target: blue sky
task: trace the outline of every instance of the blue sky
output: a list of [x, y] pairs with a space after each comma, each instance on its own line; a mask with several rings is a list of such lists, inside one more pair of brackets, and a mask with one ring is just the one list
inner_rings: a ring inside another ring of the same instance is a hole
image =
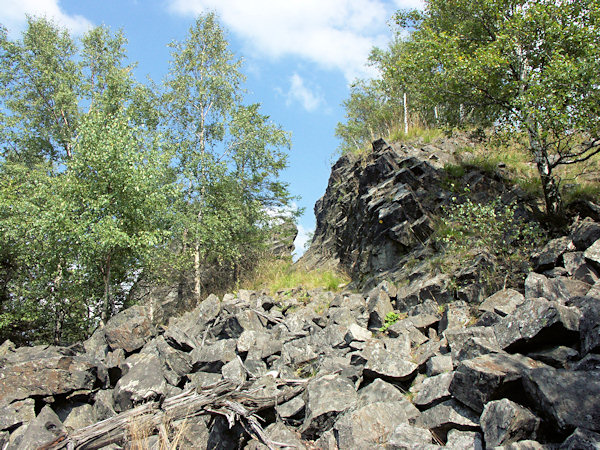
[[302, 248], [307, 235], [315, 226], [313, 207], [317, 199], [324, 194], [332, 162], [337, 158], [338, 142], [334, 135], [335, 125], [345, 117], [341, 103], [347, 98], [349, 85], [356, 77], [367, 77], [372, 74], [365, 63], [372, 46], [384, 46], [392, 36], [387, 22], [397, 9], [422, 7], [422, 0], [0, 0], [0, 23], [8, 28], [10, 37], [18, 38], [25, 25], [25, 14], [49, 17], [78, 36], [94, 25], [108, 25], [112, 30], [122, 29], [128, 40], [128, 52], [131, 60], [137, 62], [136, 76], [140, 82], [149, 76], [158, 83], [166, 74], [169, 58], [168, 42], [183, 39], [196, 16], [205, 11], [216, 11], [227, 32], [232, 51], [244, 60], [243, 70], [247, 77], [247, 102], [261, 102], [263, 113], [292, 133], [293, 146], [290, 153], [289, 167], [282, 176], [289, 183], [292, 194], [302, 197], [295, 203], [306, 210], [299, 220], [299, 236], [295, 246]]

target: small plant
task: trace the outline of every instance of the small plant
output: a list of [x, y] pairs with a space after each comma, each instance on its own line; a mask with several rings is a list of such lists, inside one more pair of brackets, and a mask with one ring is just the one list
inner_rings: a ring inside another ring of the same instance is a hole
[[384, 320], [384, 325], [378, 330], [381, 332], [386, 332], [389, 327], [394, 324], [399, 320], [401, 316], [398, 313], [394, 312], [388, 312]]

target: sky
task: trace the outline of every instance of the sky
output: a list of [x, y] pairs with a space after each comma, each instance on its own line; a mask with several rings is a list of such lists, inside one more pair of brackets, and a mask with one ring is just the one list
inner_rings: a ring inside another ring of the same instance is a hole
[[14, 0], [0, 0], [0, 23], [8, 29], [10, 38], [18, 39], [26, 24], [26, 15], [48, 17], [69, 30], [77, 38], [93, 26], [106, 25], [114, 31], [122, 29], [127, 39], [129, 60], [138, 63], [135, 72], [137, 80], [142, 81], [149, 77], [158, 83], [166, 76], [170, 55], [167, 43], [184, 40], [190, 27], [198, 15], [210, 11], [216, 12], [227, 34], [231, 51], [245, 62], [242, 70], [246, 76], [247, 103], [262, 103], [261, 111], [292, 134], [292, 146], [289, 157], [289, 166], [281, 176], [288, 183], [292, 195], [299, 197], [295, 203], [304, 210], [298, 221], [299, 234], [296, 243], [297, 252], [301, 253], [307, 238], [315, 228], [314, 203], [325, 193], [331, 166], [339, 155], [335, 127], [344, 117], [343, 101], [348, 97], [350, 84], [356, 79], [373, 76], [373, 70], [365, 64], [373, 46], [385, 47], [392, 35], [389, 24], [392, 14], [399, 9], [423, 7], [422, 0]]

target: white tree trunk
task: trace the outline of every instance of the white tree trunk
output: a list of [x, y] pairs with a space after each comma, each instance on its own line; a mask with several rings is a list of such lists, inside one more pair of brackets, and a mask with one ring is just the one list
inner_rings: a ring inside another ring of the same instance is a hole
[[405, 92], [403, 96], [404, 110], [404, 130], [405, 134], [408, 134], [408, 114], [407, 97], [407, 93]]

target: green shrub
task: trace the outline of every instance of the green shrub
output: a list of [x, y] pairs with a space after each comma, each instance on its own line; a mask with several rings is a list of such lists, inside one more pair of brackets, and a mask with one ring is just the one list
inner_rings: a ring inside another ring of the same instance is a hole
[[476, 252], [486, 251], [497, 260], [482, 276], [485, 283], [491, 289], [501, 288], [505, 285], [517, 286], [521, 281], [522, 275], [527, 270], [531, 253], [545, 242], [546, 238], [545, 234], [537, 222], [525, 220], [517, 215], [517, 203], [503, 204], [499, 199], [491, 203], [478, 203], [468, 198], [461, 200], [454, 196], [454, 203], [450, 206], [443, 208], [444, 215], [439, 220], [435, 235], [437, 244], [444, 250], [443, 259], [456, 270], [456, 265], [470, 260], [469, 256], [473, 256]]

